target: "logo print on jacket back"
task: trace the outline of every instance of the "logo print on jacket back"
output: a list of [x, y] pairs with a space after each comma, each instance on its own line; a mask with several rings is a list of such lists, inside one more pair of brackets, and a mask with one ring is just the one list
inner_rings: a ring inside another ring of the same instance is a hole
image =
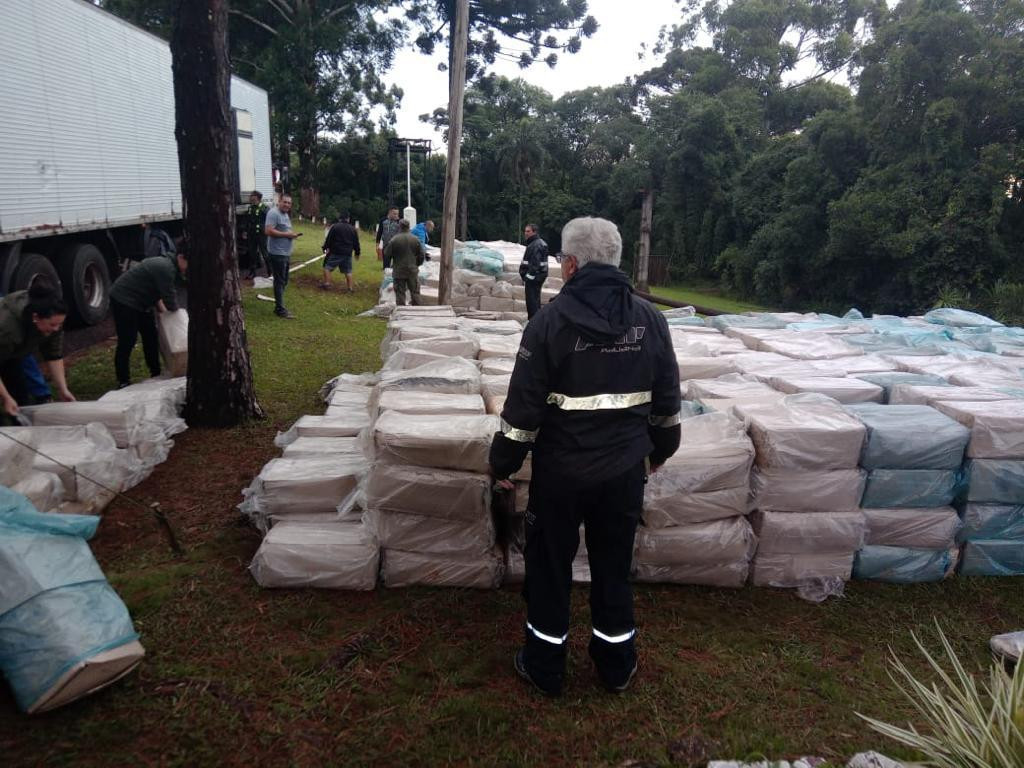
[[578, 336], [574, 351], [582, 352], [594, 347], [599, 348], [601, 352], [621, 352], [640, 351], [641, 347], [639, 343], [645, 335], [646, 326], [636, 326], [628, 329], [625, 334], [609, 344], [602, 344], [587, 342]]

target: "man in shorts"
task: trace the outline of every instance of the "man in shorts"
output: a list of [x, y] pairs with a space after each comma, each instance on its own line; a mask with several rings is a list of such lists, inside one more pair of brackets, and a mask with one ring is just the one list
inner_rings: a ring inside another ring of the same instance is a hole
[[353, 292], [352, 266], [352, 258], [354, 253], [356, 259], [360, 258], [360, 246], [358, 234], [354, 227], [349, 223], [348, 213], [342, 213], [337, 218], [336, 222], [329, 228], [322, 247], [325, 257], [323, 264], [324, 279], [320, 287], [324, 290], [329, 290], [331, 283], [330, 273], [336, 268], [345, 276], [348, 294]]

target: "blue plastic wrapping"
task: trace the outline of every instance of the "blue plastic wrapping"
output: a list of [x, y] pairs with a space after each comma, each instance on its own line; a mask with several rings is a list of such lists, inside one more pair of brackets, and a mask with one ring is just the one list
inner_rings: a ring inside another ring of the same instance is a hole
[[962, 463], [965, 450], [970, 438], [970, 429], [928, 406], [918, 405], [884, 405], [876, 403], [850, 404], [845, 408], [862, 421], [867, 429], [867, 436], [861, 454], [861, 466], [867, 469], [883, 468], [898, 469], [957, 469]]
[[495, 251], [483, 248], [465, 248], [456, 252], [454, 256], [454, 264], [456, 268], [465, 269], [483, 274], [497, 277], [504, 272], [504, 266], [503, 257]]
[[865, 547], [858, 552], [855, 559], [853, 571], [853, 579], [879, 581], [902, 584], [931, 582], [940, 581], [948, 576], [956, 564], [955, 551], [918, 549], [912, 548], [874, 545]]
[[84, 660], [137, 639], [127, 608], [108, 584], [85, 541], [94, 534], [99, 519], [93, 516], [40, 514], [26, 498], [0, 486], [0, 630], [0, 670], [11, 685], [18, 706], [27, 711], [69, 671]]
[[865, 508], [931, 508], [951, 505], [960, 487], [962, 473], [958, 470], [906, 469], [874, 469], [869, 472], [861, 506]]
[[931, 374], [919, 374], [903, 372], [882, 372], [878, 373], [857, 374], [856, 377], [882, 387], [883, 391], [883, 403], [889, 402], [893, 387], [899, 384], [906, 384], [924, 386], [951, 386], [944, 378]]
[[670, 326], [697, 326], [704, 327], [706, 326], [705, 319], [702, 317], [689, 316], [691, 317], [672, 317], [666, 318], [667, 324]]
[[1013, 540], [1024, 550], [1024, 506], [1012, 505], [967, 504], [961, 514], [963, 525], [959, 535], [960, 542], [978, 539], [987, 540]]
[[680, 418], [684, 420], [690, 418], [701, 415], [705, 412], [704, 408], [700, 402], [683, 400], [681, 403]]
[[965, 464], [965, 474], [968, 485], [967, 502], [1006, 504], [1024, 504], [1024, 461], [1009, 459], [972, 459]]
[[999, 322], [980, 314], [956, 308], [938, 308], [930, 311], [924, 315], [924, 319], [930, 323], [955, 327], [1002, 327], [1003, 324]]
[[960, 573], [965, 576], [1024, 576], [1024, 541], [1000, 540], [973, 540], [964, 545], [961, 557]]

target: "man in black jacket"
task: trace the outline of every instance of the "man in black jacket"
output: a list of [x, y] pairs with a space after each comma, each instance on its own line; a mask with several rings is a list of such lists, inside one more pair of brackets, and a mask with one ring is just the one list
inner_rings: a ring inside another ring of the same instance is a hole
[[345, 276], [348, 294], [353, 292], [352, 264], [352, 256], [359, 260], [360, 254], [360, 245], [358, 233], [349, 222], [349, 217], [347, 213], [341, 213], [329, 229], [326, 235], [322, 248], [325, 257], [323, 264], [324, 279], [321, 288], [325, 290], [329, 289], [331, 284], [330, 273], [336, 267]]
[[524, 228], [524, 233], [526, 240], [526, 249], [519, 271], [524, 283], [528, 318], [532, 319], [540, 307], [542, 286], [548, 275], [548, 247], [545, 241], [541, 239], [534, 224], [527, 224]]
[[527, 604], [526, 641], [515, 657], [515, 671], [545, 693], [557, 696], [561, 691], [566, 661], [572, 562], [579, 544], [578, 527], [584, 523], [591, 576], [590, 600], [593, 628], [589, 651], [602, 684], [611, 691], [625, 691], [636, 671], [635, 630], [630, 572], [635, 529], [641, 513], [646, 478], [677, 450], [680, 439], [680, 399], [679, 374], [665, 317], [650, 304], [634, 296], [627, 277], [617, 268], [621, 257], [621, 238], [615, 225], [603, 219], [581, 218], [570, 221], [562, 231], [563, 252], [558, 255], [565, 283], [558, 298], [541, 309], [525, 330], [502, 414], [502, 431], [496, 434], [490, 450], [491, 470], [500, 487], [510, 487], [507, 478], [520, 468], [528, 452], [533, 451], [532, 476], [526, 522], [524, 598]]

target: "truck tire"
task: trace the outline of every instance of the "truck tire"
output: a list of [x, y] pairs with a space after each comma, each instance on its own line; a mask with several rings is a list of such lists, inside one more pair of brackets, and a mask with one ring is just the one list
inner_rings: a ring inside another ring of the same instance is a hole
[[83, 325], [91, 326], [101, 322], [108, 313], [109, 307], [111, 282], [105, 260], [100, 250], [91, 244], [77, 243], [71, 245], [62, 252], [57, 260], [57, 270], [63, 286], [65, 300], [73, 317]]
[[48, 277], [55, 285], [62, 285], [56, 270], [47, 257], [40, 254], [23, 252], [20, 257], [13, 281], [12, 291], [26, 290], [38, 276]]

